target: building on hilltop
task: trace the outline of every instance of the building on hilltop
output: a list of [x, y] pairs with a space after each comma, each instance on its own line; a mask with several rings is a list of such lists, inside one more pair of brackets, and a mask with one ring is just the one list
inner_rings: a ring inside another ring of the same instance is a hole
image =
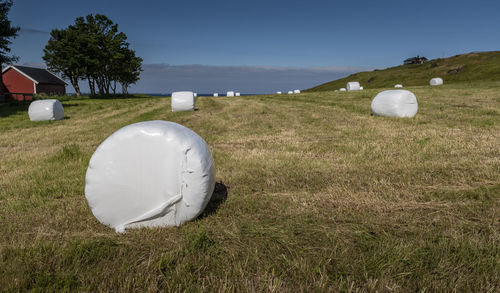
[[44, 93], [48, 95], [64, 95], [66, 83], [58, 77], [45, 69], [14, 65], [10, 65], [2, 70], [2, 76], [4, 87], [5, 96], [14, 100], [22, 101], [23, 100], [32, 100], [34, 94]]
[[429, 60], [425, 57], [421, 57], [417, 55], [416, 57], [409, 58], [405, 60], [404, 61], [404, 65], [411, 64], [422, 64]]

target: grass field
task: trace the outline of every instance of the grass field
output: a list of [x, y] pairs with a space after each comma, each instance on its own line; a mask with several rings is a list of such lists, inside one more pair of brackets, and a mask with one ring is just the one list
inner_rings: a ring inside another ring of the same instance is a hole
[[[91, 99], [67, 100], [63, 102], [67, 119], [55, 122], [31, 123], [24, 104], [0, 104], [0, 290], [11, 291], [39, 290], [44, 291], [188, 291], [192, 292], [231, 291], [311, 292], [318, 291], [468, 291], [499, 292], [500, 286], [500, 82], [486, 88], [456, 85], [411, 88], [419, 100], [419, 112], [414, 119], [399, 119], [370, 116], [370, 102], [378, 90], [344, 93], [327, 92], [230, 98], [198, 98], [199, 111], [171, 113], [170, 98]], [[84, 197], [85, 174], [89, 160], [98, 145], [114, 131], [130, 123], [158, 119], [173, 121], [191, 128], [206, 140], [214, 155], [218, 180], [228, 188], [228, 198], [215, 212], [176, 228], [130, 230], [125, 234], [118, 234], [101, 224], [93, 217]]]

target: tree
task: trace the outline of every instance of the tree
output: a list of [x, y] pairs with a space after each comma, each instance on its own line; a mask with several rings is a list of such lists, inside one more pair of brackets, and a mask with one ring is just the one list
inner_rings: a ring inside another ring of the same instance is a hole
[[44, 50], [44, 54], [43, 59], [46, 63], [49, 70], [60, 74], [64, 77], [70, 80], [70, 82], [75, 89], [77, 96], [81, 95], [78, 81], [84, 77], [86, 73], [85, 68], [81, 66], [85, 61], [85, 56], [80, 48], [82, 47], [83, 41], [78, 31], [73, 27], [71, 26], [66, 29], [59, 30], [55, 29], [51, 31], [51, 36]]
[[129, 48], [126, 35], [118, 30], [118, 26], [105, 16], [100, 14], [95, 15], [90, 14], [85, 17], [79, 17], [75, 19], [75, 23], [64, 30], [54, 30], [50, 33], [52, 37], [44, 50], [45, 54], [44, 59], [47, 63], [49, 68], [66, 76], [74, 85], [78, 86], [78, 80], [87, 79], [91, 95], [95, 95], [98, 91], [99, 95], [109, 95], [111, 90], [116, 94], [116, 82], [126, 83], [125, 90], [128, 85], [136, 82], [139, 77], [142, 59], [135, 56], [135, 52]]
[[[11, 48], [10, 50], [9, 46], [11, 43], [11, 38], [15, 38], [20, 28], [18, 27], [12, 27], [9, 19], [8, 18], [8, 14], [12, 5], [12, 0], [2, 1], [0, 0], [0, 69], [3, 69], [3, 64], [7, 64], [15, 61], [18, 59], [15, 55], [10, 55]], [[0, 73], [0, 96], [3, 96], [4, 90], [2, 75]]]

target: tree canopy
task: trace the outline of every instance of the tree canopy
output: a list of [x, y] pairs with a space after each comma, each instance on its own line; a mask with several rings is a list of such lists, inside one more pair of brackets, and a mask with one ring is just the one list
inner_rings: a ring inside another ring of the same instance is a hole
[[79, 80], [87, 80], [92, 94], [108, 95], [111, 91], [116, 94], [116, 83], [121, 83], [123, 93], [127, 93], [127, 87], [138, 81], [141, 68], [142, 59], [136, 56], [134, 51], [129, 48], [126, 35], [118, 30], [118, 25], [113, 23], [110, 19], [103, 15], [99, 14], [94, 15], [90, 14], [85, 17], [78, 17], [74, 24], [60, 30], [56, 29], [52, 30], [50, 38], [44, 50], [44, 59], [49, 69], [60, 74], [69, 79], [79, 96], [80, 90], [78, 84]]
[[[9, 19], [8, 18], [8, 14], [12, 5], [12, 1], [9, 0], [5, 1], [0, 0], [0, 69], [3, 69], [3, 64], [13, 62], [17, 60], [16, 56], [10, 54], [11, 50], [10, 47], [11, 39], [16, 37], [20, 27], [13, 27]], [[3, 94], [3, 82], [0, 74], [0, 95]]]

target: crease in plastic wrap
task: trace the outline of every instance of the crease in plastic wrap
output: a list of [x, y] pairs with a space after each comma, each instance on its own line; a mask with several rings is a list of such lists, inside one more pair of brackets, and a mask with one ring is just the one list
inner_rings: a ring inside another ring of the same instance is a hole
[[171, 104], [172, 112], [187, 111], [193, 111], [195, 107], [195, 102], [194, 93], [190, 91], [180, 91], [178, 92], [173, 92], [171, 96]]
[[38, 121], [47, 121], [60, 120], [64, 119], [64, 110], [62, 105], [60, 101], [56, 99], [49, 99], [45, 100], [41, 100], [33, 101], [30, 105], [28, 109], [28, 113], [30, 120], [35, 122]]
[[128, 125], [113, 133], [97, 148], [90, 161], [86, 176], [85, 195], [94, 216], [102, 223], [123, 234], [127, 228], [177, 226], [194, 219], [201, 214], [211, 197], [215, 184], [215, 168], [212, 155], [205, 141], [193, 131], [181, 125], [166, 121], [149, 121]]
[[372, 101], [371, 106], [371, 110], [373, 114], [381, 116], [394, 117], [406, 117], [410, 118], [416, 115], [418, 109], [418, 105], [416, 97], [413, 93], [407, 90], [388, 90], [380, 92], [376, 95]]

